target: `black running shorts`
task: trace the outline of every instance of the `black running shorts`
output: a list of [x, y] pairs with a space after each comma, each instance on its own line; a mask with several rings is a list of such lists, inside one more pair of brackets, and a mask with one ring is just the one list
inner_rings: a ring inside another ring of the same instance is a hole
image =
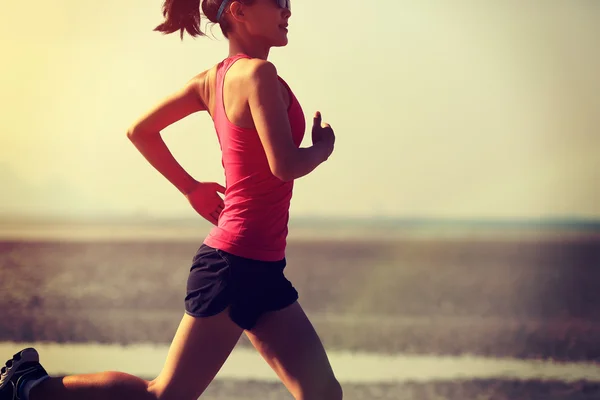
[[203, 244], [198, 250], [193, 259], [187, 283], [187, 294], [185, 298], [185, 312], [194, 317], [207, 317], [216, 315], [229, 307], [229, 316], [237, 325], [246, 330], [250, 330], [254, 327], [260, 316], [267, 312], [283, 309], [297, 301], [298, 293], [291, 283], [284, 275], [286, 259], [273, 262], [253, 260], [237, 256], [221, 250], [213, 248]]

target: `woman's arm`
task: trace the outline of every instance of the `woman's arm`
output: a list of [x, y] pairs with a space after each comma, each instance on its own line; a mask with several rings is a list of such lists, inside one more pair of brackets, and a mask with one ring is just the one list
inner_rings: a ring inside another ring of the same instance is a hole
[[[307, 148], [299, 148], [295, 146], [285, 104], [280, 91], [276, 68], [271, 62], [260, 60], [252, 60], [253, 64], [249, 70], [248, 78], [248, 101], [253, 120], [268, 160], [271, 171], [275, 176], [284, 181], [294, 180], [308, 174], [327, 159], [333, 150], [333, 131], [327, 136], [327, 140], [320, 141]], [[318, 120], [320, 126], [320, 116]]]
[[195, 112], [207, 110], [199, 95], [205, 80], [198, 76], [189, 81], [184, 87], [161, 101], [135, 122], [127, 132], [127, 136], [149, 163], [178, 189], [182, 193], [187, 195], [197, 186], [198, 182], [186, 172], [183, 168], [175, 159], [161, 137], [161, 131], [172, 124]]

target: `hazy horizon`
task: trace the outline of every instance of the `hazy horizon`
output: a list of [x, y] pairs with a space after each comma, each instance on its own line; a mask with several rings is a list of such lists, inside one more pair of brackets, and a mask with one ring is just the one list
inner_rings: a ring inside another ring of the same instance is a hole
[[[297, 216], [500, 219], [600, 219], [600, 95], [600, 3], [578, 0], [566, 2], [419, 1], [379, 2], [376, 7], [365, 7], [363, 2], [330, 3], [314, 0], [295, 1], [287, 48], [273, 50], [270, 58], [301, 101], [309, 130], [312, 115], [318, 108], [337, 133], [336, 151], [328, 162], [297, 182], [290, 214]], [[92, 216], [112, 213], [164, 217], [195, 216], [185, 199], [143, 159], [124, 134], [137, 117], [198, 73], [225, 58], [228, 48], [217, 27], [210, 29], [217, 39], [163, 36], [151, 30], [161, 21], [161, 0], [123, 2], [113, 0], [97, 3], [60, 0], [50, 3], [11, 2], [3, 8], [7, 16], [27, 16], [27, 24], [37, 29], [22, 29], [23, 18], [11, 17], [0, 27], [0, 40], [6, 60], [0, 79], [0, 94], [5, 112], [0, 115], [0, 184], [0, 214], [56, 214]], [[196, 114], [164, 131], [165, 140], [178, 160], [196, 179], [224, 182], [218, 144], [209, 116]], [[310, 145], [309, 131], [302, 146]]]

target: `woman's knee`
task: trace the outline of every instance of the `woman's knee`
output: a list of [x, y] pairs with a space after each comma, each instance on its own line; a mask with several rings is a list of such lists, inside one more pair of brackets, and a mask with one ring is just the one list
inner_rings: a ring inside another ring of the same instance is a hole
[[338, 400], [342, 400], [343, 398], [343, 390], [341, 385], [337, 379], [333, 378], [329, 383], [325, 391], [326, 396], [328, 397], [324, 397], [324, 399]]
[[152, 400], [198, 400], [204, 390], [198, 390], [197, 383], [196, 381], [190, 381], [188, 385], [177, 385], [170, 381], [166, 381], [160, 376], [149, 382], [148, 389], [148, 393], [152, 395]]
[[343, 390], [341, 385], [336, 378], [332, 377], [332, 378], [318, 385], [316, 385], [310, 388], [302, 388], [297, 396], [295, 396], [297, 400], [343, 400]]
[[153, 399], [160, 400], [175, 400], [184, 399], [183, 394], [171, 388], [164, 384], [157, 378], [149, 382], [148, 388], [148, 392], [152, 397]]
[[147, 387], [147, 391], [152, 397], [153, 398], [157, 400], [161, 400], [162, 395], [163, 397], [164, 390], [156, 383], [158, 383], [157, 378], [156, 378], [151, 381], [150, 380]]

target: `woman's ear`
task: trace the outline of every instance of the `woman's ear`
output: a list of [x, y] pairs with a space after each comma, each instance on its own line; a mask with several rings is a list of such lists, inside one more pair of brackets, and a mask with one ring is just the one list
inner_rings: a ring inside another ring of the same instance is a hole
[[230, 6], [229, 10], [232, 17], [233, 18], [237, 20], [243, 20], [244, 18], [244, 7], [242, 3], [237, 1], [234, 1]]

